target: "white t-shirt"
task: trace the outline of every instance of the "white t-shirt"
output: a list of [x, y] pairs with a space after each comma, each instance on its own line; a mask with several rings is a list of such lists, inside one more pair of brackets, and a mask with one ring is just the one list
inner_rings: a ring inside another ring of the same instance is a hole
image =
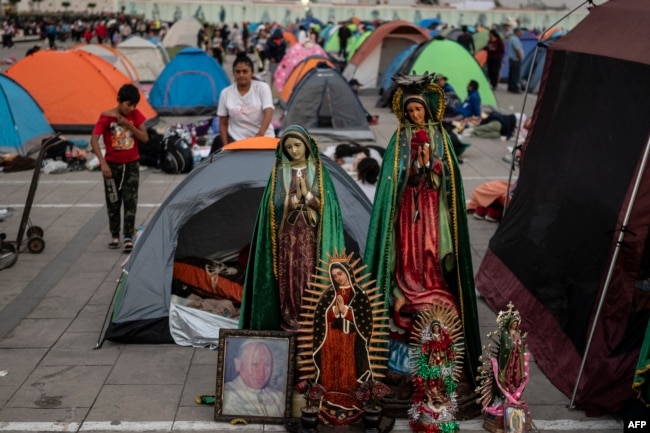
[[[228, 116], [228, 134], [235, 140], [239, 140], [255, 136], [259, 130], [263, 119], [263, 110], [266, 108], [274, 109], [271, 90], [268, 84], [252, 79], [249, 91], [243, 96], [239, 94], [236, 83], [234, 83], [224, 89], [220, 95], [217, 112], [218, 117]], [[275, 133], [271, 123], [265, 132], [265, 136], [274, 137]]]

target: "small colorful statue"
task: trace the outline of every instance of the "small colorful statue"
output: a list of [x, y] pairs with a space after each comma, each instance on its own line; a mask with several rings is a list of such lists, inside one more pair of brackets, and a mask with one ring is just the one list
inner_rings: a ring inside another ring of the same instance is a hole
[[499, 328], [487, 335], [491, 342], [483, 348], [483, 354], [481, 358], [483, 364], [479, 369], [477, 392], [480, 396], [477, 401], [487, 415], [484, 425], [485, 429], [494, 433], [500, 433], [504, 431], [526, 432], [530, 430], [531, 421], [529, 409], [523, 397], [523, 391], [529, 380], [529, 355], [526, 351], [525, 338], [520, 329], [521, 318], [511, 301], [507, 310], [499, 313], [496, 320]]
[[462, 326], [455, 307], [451, 302], [441, 302], [420, 313], [414, 325], [411, 342], [414, 393], [411, 406], [408, 412], [411, 429], [416, 433], [452, 433], [460, 428], [455, 416], [458, 409], [456, 388], [462, 373], [464, 348]]

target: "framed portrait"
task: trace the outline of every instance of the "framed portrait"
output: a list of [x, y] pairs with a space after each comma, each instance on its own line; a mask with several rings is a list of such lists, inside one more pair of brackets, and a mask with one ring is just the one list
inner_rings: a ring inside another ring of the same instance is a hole
[[505, 433], [527, 433], [526, 424], [526, 413], [524, 407], [515, 405], [509, 405], [505, 404], [504, 407], [504, 429]]
[[222, 329], [219, 333], [219, 337], [215, 410], [214, 417], [215, 421], [228, 421], [242, 419], [250, 423], [283, 423], [285, 418], [291, 418], [291, 407], [293, 383], [294, 351], [295, 337], [293, 333], [281, 331], [259, 331], [232, 329]]

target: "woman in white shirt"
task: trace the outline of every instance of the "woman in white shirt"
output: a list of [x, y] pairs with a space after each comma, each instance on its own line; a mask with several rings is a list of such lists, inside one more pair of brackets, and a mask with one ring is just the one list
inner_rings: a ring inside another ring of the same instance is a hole
[[220, 136], [213, 142], [211, 152], [215, 151], [227, 143], [251, 137], [260, 136], [275, 137], [275, 132], [271, 124], [274, 108], [270, 86], [264, 82], [253, 79], [253, 62], [246, 54], [238, 54], [233, 64], [233, 74], [235, 82], [223, 90], [220, 96], [217, 112], [219, 118]]

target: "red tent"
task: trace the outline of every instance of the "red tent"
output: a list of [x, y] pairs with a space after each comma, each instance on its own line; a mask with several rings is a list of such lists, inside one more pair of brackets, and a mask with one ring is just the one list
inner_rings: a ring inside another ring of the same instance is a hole
[[575, 29], [548, 48], [542, 85], [521, 164], [521, 174], [512, 200], [483, 260], [476, 277], [477, 286], [492, 309], [501, 310], [511, 300], [522, 315], [522, 328], [529, 332], [529, 347], [543, 372], [560, 391], [571, 397], [583, 362], [582, 378], [576, 390], [575, 406], [592, 414], [618, 411], [637, 401], [631, 388], [636, 364], [650, 313], [650, 292], [643, 290], [644, 282], [650, 282], [650, 170], [646, 164], [650, 135], [650, 52], [646, 43], [650, 38], [650, 3], [646, 0], [612, 0], [596, 7]]

